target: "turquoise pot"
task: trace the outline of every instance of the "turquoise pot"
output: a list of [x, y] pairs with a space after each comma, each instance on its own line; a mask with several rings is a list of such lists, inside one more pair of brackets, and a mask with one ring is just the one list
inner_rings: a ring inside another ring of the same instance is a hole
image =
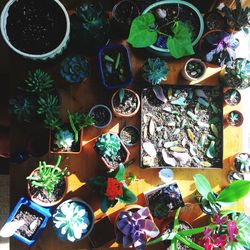
[[[162, 6], [160, 5], [175, 4], [184, 5], [188, 7], [194, 11], [197, 15], [198, 16], [200, 29], [198, 34], [197, 36], [192, 43], [193, 47], [194, 46], [198, 43], [202, 36], [204, 29], [204, 21], [202, 16], [199, 10], [193, 5], [185, 1], [177, 0], [163, 0], [150, 5], [144, 10], [142, 14], [148, 13], [149, 12], [153, 9]], [[166, 57], [171, 56], [170, 53], [169, 49], [165, 48], [167, 49], [160, 48], [153, 45], [147, 48], [154, 54], [158, 56], [164, 56]]]

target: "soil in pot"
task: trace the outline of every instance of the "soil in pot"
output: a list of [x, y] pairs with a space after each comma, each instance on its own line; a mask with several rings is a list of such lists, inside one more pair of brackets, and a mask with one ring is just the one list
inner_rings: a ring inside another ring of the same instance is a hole
[[9, 10], [9, 15], [7, 19], [7, 33], [11, 43], [18, 49], [24, 52], [34, 54], [43, 54], [52, 50], [59, 46], [64, 37], [66, 29], [66, 21], [64, 13], [55, 1], [47, 0], [42, 1], [38, 0], [18, 0], [20, 1], [15, 1]]
[[100, 106], [98, 106], [94, 108], [89, 115], [93, 118], [94, 122], [94, 126], [99, 127], [104, 127], [109, 123], [111, 118], [110, 112], [106, 107]]
[[225, 102], [229, 105], [233, 106], [237, 105], [240, 101], [241, 99], [241, 95], [239, 91], [235, 89], [230, 89], [226, 91], [224, 95]]
[[212, 167], [219, 168], [223, 167], [223, 104], [222, 89], [218, 87], [182, 86], [161, 86], [162, 92], [167, 101], [165, 103], [157, 98], [153, 88], [144, 89], [142, 93], [141, 136], [141, 167], [160, 167], [162, 168], [177, 167], [209, 168]]
[[207, 13], [204, 18], [205, 19], [205, 23], [208, 30], [213, 30], [218, 29], [223, 30], [225, 27], [225, 20], [222, 15], [218, 12], [217, 11], [214, 11]]
[[29, 206], [22, 205], [19, 209], [18, 211], [11, 221], [17, 221], [24, 220], [24, 225], [18, 229], [17, 229], [15, 233], [20, 235], [30, 240], [31, 240], [37, 231], [44, 219], [44, 216], [39, 213], [36, 211], [28, 207]]
[[137, 97], [134, 94], [134, 93], [128, 90], [124, 89], [124, 96], [122, 99], [120, 96], [120, 92], [121, 90], [117, 92], [113, 99], [113, 104], [114, 110], [118, 113], [126, 115], [132, 114], [137, 108], [139, 104], [138, 103]]
[[197, 78], [197, 79], [201, 77], [204, 73], [205, 69], [203, 65], [197, 61], [193, 60], [189, 62], [188, 62], [186, 66], [186, 71], [188, 75], [192, 78]]
[[138, 129], [133, 126], [127, 126], [123, 128], [120, 133], [120, 138], [126, 146], [132, 146], [136, 144], [139, 140], [140, 136], [139, 138], [139, 133]]
[[118, 86], [129, 82], [131, 77], [129, 63], [126, 51], [126, 49], [121, 47], [119, 48], [113, 48], [105, 49], [103, 52], [101, 60], [102, 62], [102, 66], [104, 77], [105, 82], [110, 86]]

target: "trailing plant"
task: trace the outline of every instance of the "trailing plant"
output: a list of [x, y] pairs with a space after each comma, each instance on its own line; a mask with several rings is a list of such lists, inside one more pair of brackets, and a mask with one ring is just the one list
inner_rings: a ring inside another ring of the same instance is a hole
[[128, 41], [133, 47], [138, 48], [142, 48], [150, 46], [157, 42], [158, 35], [162, 35], [167, 37], [166, 42], [167, 47], [169, 50], [171, 55], [175, 58], [181, 58], [181, 57], [194, 54], [191, 37], [191, 31], [190, 27], [186, 24], [178, 20], [177, 16], [170, 26], [171, 34], [166, 34], [161, 31], [161, 27], [157, 27], [155, 17], [152, 13], [147, 13], [139, 16], [134, 19], [131, 26]]
[[142, 74], [145, 79], [153, 85], [156, 85], [161, 83], [161, 81], [166, 80], [168, 75], [169, 71], [167, 67], [167, 63], [163, 60], [159, 58], [148, 58], [147, 62], [144, 64], [143, 68], [143, 72]]
[[239, 168], [239, 171], [245, 172], [249, 172], [250, 170], [250, 159], [249, 154], [245, 153], [241, 153], [237, 155], [235, 159], [235, 166], [236, 164]]
[[153, 221], [150, 217], [150, 210], [146, 207], [144, 207], [135, 212], [131, 211], [124, 211], [120, 213], [117, 220], [116, 225], [118, 229], [116, 233], [116, 240], [118, 243], [122, 243], [124, 248], [127, 248], [132, 246], [136, 249], [143, 249], [146, 248], [147, 238], [155, 238], [159, 234], [159, 230]]
[[125, 168], [123, 164], [119, 164], [119, 165], [114, 171], [110, 172], [108, 172], [106, 176], [99, 176], [92, 178], [88, 181], [88, 185], [93, 189], [93, 191], [97, 193], [101, 200], [101, 204], [100, 207], [102, 212], [105, 213], [109, 208], [114, 206], [118, 201], [122, 203], [129, 204], [133, 203], [137, 201], [137, 198], [134, 193], [131, 192], [128, 188], [124, 180], [125, 170]]
[[90, 224], [90, 222], [88, 216], [89, 216], [85, 206], [79, 202], [64, 202], [63, 204], [58, 207], [53, 217], [53, 222], [56, 229], [58, 229], [59, 233], [60, 236], [65, 237], [65, 235], [68, 241], [74, 242], [81, 239], [82, 236], [88, 232], [88, 228]]
[[66, 150], [67, 151], [69, 151], [74, 141], [73, 135], [70, 131], [66, 130], [60, 130], [56, 132], [55, 137], [55, 144], [59, 147], [57, 148], [62, 148]]
[[47, 191], [49, 195], [51, 195], [55, 188], [57, 184], [59, 184], [62, 179], [70, 174], [67, 170], [67, 168], [62, 169], [62, 170], [57, 169], [61, 162], [61, 155], [59, 155], [57, 161], [57, 163], [52, 167], [47, 166], [46, 162], [44, 161], [39, 161], [38, 174], [36, 175], [31, 175], [25, 178], [30, 181], [31, 186], [35, 188], [41, 188]]
[[51, 116], [55, 116], [58, 115], [59, 111], [59, 99], [57, 95], [49, 94], [44, 95], [46, 96], [40, 96], [37, 101], [38, 105], [37, 113], [40, 115], [45, 115], [47, 114]]
[[231, 203], [235, 202], [242, 198], [248, 194], [250, 190], [250, 181], [242, 180], [237, 180], [232, 183], [229, 185], [219, 193], [217, 197], [215, 196], [214, 192], [213, 192], [210, 184], [206, 178], [206, 177], [200, 174], [196, 174], [193, 178], [194, 178], [195, 184], [196, 187], [201, 196], [208, 202], [213, 212], [216, 213], [222, 204], [223, 205], [231, 205]]

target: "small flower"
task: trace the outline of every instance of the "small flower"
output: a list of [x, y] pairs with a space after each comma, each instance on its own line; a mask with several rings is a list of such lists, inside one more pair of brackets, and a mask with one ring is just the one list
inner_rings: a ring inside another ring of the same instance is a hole
[[208, 228], [207, 227], [204, 231], [204, 235], [203, 238], [206, 239], [210, 237], [212, 232], [212, 229]]
[[199, 245], [204, 247], [205, 249], [206, 250], [212, 250], [213, 248], [213, 243], [212, 245], [211, 240], [208, 236], [207, 238], [203, 237], [198, 243]]
[[232, 220], [234, 221], [228, 221], [227, 228], [229, 237], [229, 241], [232, 242], [237, 242], [236, 236], [238, 235], [238, 231], [236, 221]]
[[227, 242], [226, 243], [227, 235], [225, 234], [219, 236], [215, 234], [212, 235], [213, 245], [216, 247], [221, 247], [225, 246]]
[[214, 214], [212, 217], [213, 224], [221, 225], [226, 223], [228, 221], [228, 217], [227, 216], [223, 217], [221, 217], [217, 214]]
[[122, 189], [123, 185], [123, 184], [114, 178], [108, 178], [107, 182], [107, 186], [105, 194], [106, 197], [107, 195], [108, 200], [115, 200], [115, 198], [122, 195], [123, 191]]

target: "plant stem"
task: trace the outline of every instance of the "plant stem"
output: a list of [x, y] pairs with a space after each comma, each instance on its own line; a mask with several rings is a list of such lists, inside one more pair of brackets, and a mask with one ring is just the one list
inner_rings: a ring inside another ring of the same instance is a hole
[[57, 161], [56, 165], [54, 166], [57, 167], [60, 165], [62, 157], [63, 156], [59, 155]]
[[77, 143], [79, 138], [78, 137], [78, 131], [73, 121], [71, 113], [68, 111], [66, 112], [68, 112], [68, 116], [72, 130], [74, 131], [75, 137], [75, 141], [74, 139], [75, 143]]

